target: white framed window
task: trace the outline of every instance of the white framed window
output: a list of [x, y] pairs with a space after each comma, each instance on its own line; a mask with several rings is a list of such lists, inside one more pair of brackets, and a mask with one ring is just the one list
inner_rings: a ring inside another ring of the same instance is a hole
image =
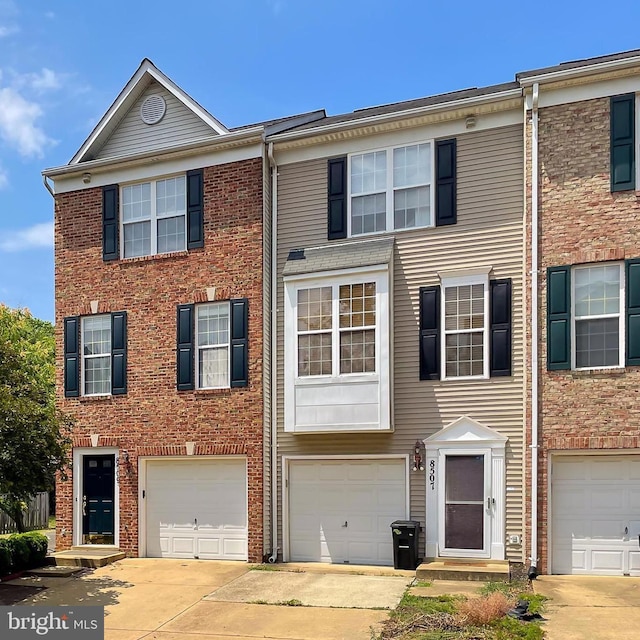
[[434, 146], [431, 141], [350, 155], [348, 172], [349, 192], [349, 235], [356, 236], [398, 230], [433, 226], [434, 198], [433, 178], [434, 156]]
[[390, 378], [391, 365], [389, 269], [387, 264], [363, 269], [359, 268], [318, 274], [302, 274], [285, 277], [284, 361], [285, 365], [284, 393], [285, 430], [297, 432], [364, 431], [391, 430]]
[[86, 396], [111, 394], [111, 315], [86, 316], [81, 319], [82, 378], [82, 395]]
[[376, 282], [372, 281], [303, 288], [297, 290], [296, 318], [297, 330], [297, 377], [376, 373]]
[[444, 337], [442, 344], [443, 379], [470, 378], [489, 378], [489, 297], [488, 274], [483, 274], [446, 278], [442, 278], [442, 292], [443, 302], [441, 306], [442, 322], [444, 329]]
[[623, 367], [625, 319], [623, 311], [624, 302], [624, 263], [610, 263], [609, 264], [589, 265], [572, 268], [572, 365], [573, 369], [585, 369], [619, 367]]
[[230, 384], [230, 307], [228, 302], [217, 302], [196, 305], [196, 388], [203, 389], [228, 388]]
[[180, 175], [121, 187], [121, 222], [122, 258], [130, 258], [186, 250], [186, 175]]

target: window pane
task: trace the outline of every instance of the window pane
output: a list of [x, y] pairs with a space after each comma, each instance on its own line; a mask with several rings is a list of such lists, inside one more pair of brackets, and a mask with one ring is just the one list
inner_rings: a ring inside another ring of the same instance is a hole
[[298, 336], [298, 376], [323, 375], [331, 375], [332, 371], [332, 337], [330, 333], [323, 333], [321, 334], [311, 334]]
[[82, 333], [83, 355], [89, 355], [111, 354], [111, 317], [107, 315], [88, 317], [82, 319]]
[[229, 387], [229, 351], [228, 347], [218, 347], [216, 348], [209, 348], [199, 349], [199, 388], [208, 388]]
[[466, 285], [458, 287], [447, 287], [445, 290], [445, 330], [456, 330], [477, 329], [484, 328], [484, 284], [477, 284], [475, 285]]
[[363, 283], [365, 284], [345, 285], [341, 285], [339, 289], [339, 302], [340, 328], [371, 326], [375, 326], [375, 303], [376, 287], [375, 283]]
[[585, 320], [577, 320], [575, 324], [576, 340], [576, 367], [601, 367], [616, 366], [620, 365], [619, 348], [619, 318], [608, 318], [607, 319]]
[[619, 313], [620, 309], [619, 295], [620, 291], [620, 269], [618, 265], [607, 265], [595, 267], [574, 269], [575, 311], [577, 317], [615, 313]]
[[298, 331], [320, 330], [325, 329], [331, 329], [332, 325], [332, 287], [318, 287], [318, 288], [298, 290], [298, 302], [297, 306], [298, 322], [297, 320]]
[[186, 180], [185, 176], [156, 181], [156, 212], [157, 216], [167, 216], [184, 215], [186, 212], [186, 190], [185, 186]]
[[349, 331], [341, 332], [340, 337], [340, 374], [357, 373], [368, 373], [375, 372], [375, 330], [363, 330], [359, 331]]
[[197, 305], [197, 342], [198, 346], [212, 346], [229, 344], [229, 307], [228, 303], [214, 303], [214, 304]]
[[386, 194], [377, 194], [375, 195], [361, 196], [352, 198], [351, 220], [352, 226], [352, 235], [357, 235], [365, 233], [372, 233], [386, 230]]
[[84, 392], [85, 395], [102, 394], [109, 394], [111, 391], [111, 356], [92, 357], [84, 359], [84, 381], [85, 379]]
[[431, 183], [431, 161], [430, 144], [425, 144], [415, 145], [394, 149], [393, 154], [393, 179], [394, 187], [403, 187]]
[[415, 188], [399, 190], [394, 193], [394, 228], [399, 229], [426, 226], [431, 224], [430, 207], [430, 187]]
[[148, 219], [151, 215], [151, 183], [140, 184], [127, 186], [122, 188], [122, 210], [123, 222], [128, 222], [143, 219]]
[[148, 220], [147, 222], [142, 222], [125, 224], [123, 228], [124, 234], [124, 257], [129, 258], [131, 257], [146, 256], [151, 254], [151, 224]]
[[445, 351], [446, 365], [446, 377], [475, 376], [481, 376], [485, 372], [483, 367], [484, 361], [483, 333], [479, 332], [471, 333], [452, 334], [446, 335]]
[[167, 218], [161, 219], [157, 221], [157, 226], [158, 236], [157, 241], [158, 253], [166, 253], [176, 251], [184, 251], [186, 248], [186, 237], [185, 228], [186, 216], [178, 216], [180, 217]]
[[351, 194], [367, 193], [386, 190], [386, 151], [380, 151], [354, 156], [351, 159]]

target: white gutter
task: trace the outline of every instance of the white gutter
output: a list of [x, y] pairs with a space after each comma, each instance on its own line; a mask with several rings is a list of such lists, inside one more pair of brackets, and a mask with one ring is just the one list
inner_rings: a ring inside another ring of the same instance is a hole
[[522, 97], [522, 89], [518, 88], [487, 94], [429, 105], [417, 107], [410, 109], [375, 115], [358, 117], [356, 111], [353, 118], [332, 123], [327, 125], [307, 128], [299, 131], [295, 130], [270, 136], [268, 140], [277, 142], [319, 135], [357, 127], [370, 126], [396, 120], [419, 116], [441, 111], [448, 111], [456, 109], [472, 107], [508, 99], [518, 98]]
[[43, 175], [43, 183], [45, 187], [50, 194], [51, 196], [55, 198], [55, 194], [53, 189], [49, 183], [47, 177], [48, 176]]
[[277, 370], [276, 362], [277, 354], [277, 242], [278, 200], [278, 172], [273, 150], [273, 143], [269, 141], [268, 149], [269, 164], [272, 170], [272, 176], [271, 197], [272, 201], [271, 212], [271, 239], [272, 243], [271, 292], [271, 386], [271, 502], [272, 555], [268, 558], [269, 563], [276, 563], [278, 555], [278, 538], [277, 503], [278, 499], [277, 486]]
[[528, 573], [530, 577], [535, 578], [537, 574], [538, 546], [538, 429], [539, 380], [538, 361], [539, 346], [538, 313], [538, 219], [539, 185], [538, 175], [539, 171], [538, 140], [538, 110], [539, 84], [533, 84], [532, 103], [531, 175], [531, 183], [532, 187], [531, 204], [532, 211], [531, 220], [531, 251], [532, 255], [531, 268], [531, 368], [531, 382], [532, 386], [531, 403], [531, 526], [530, 558], [531, 564]]

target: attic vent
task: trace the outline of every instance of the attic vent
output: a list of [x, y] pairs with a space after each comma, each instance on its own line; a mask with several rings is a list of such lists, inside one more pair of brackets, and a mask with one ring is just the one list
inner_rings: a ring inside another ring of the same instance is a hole
[[164, 98], [159, 95], [155, 94], [147, 97], [141, 106], [140, 112], [142, 121], [146, 124], [150, 125], [158, 123], [163, 117], [166, 111], [166, 104]]

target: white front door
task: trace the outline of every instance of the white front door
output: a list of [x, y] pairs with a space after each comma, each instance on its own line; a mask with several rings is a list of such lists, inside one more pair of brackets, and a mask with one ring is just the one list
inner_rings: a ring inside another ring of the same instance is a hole
[[287, 473], [288, 491], [288, 559], [294, 561], [386, 565], [393, 565], [393, 552], [391, 524], [394, 520], [407, 519], [407, 474], [406, 459], [367, 459], [361, 460], [319, 459], [299, 460], [289, 460]]
[[440, 503], [440, 543], [441, 555], [445, 556], [490, 558], [491, 520], [492, 502], [490, 481], [489, 452], [475, 453], [454, 453], [440, 452], [440, 468], [444, 470], [441, 478]]
[[552, 459], [552, 525], [551, 529], [552, 573], [563, 574], [621, 575], [640, 576], [640, 456], [596, 455], [592, 456], [559, 456]]

